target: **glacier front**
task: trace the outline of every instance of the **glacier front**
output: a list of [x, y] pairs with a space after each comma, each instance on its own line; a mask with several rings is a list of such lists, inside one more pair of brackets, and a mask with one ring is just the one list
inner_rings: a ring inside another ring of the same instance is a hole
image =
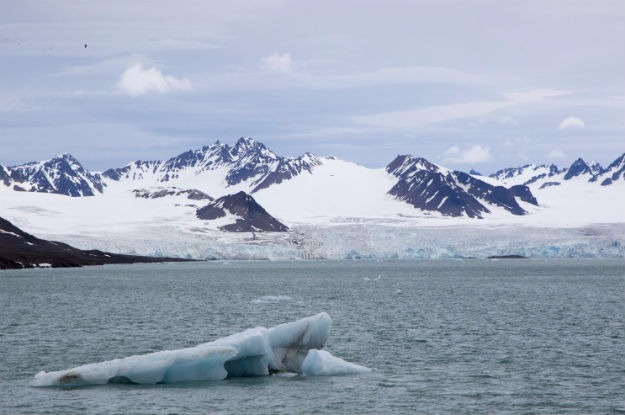
[[189, 348], [169, 350], [88, 364], [65, 370], [49, 372], [42, 371], [36, 374], [32, 385], [40, 387], [47, 386], [70, 386], [97, 385], [113, 383], [159, 384], [194, 381], [219, 380], [229, 377], [250, 376], [262, 376], [278, 372], [289, 372], [307, 375], [335, 375], [368, 372], [368, 368], [344, 361], [321, 349], [325, 346], [332, 321], [327, 313], [324, 312], [289, 323], [281, 324], [271, 328], [257, 327], [216, 340]]

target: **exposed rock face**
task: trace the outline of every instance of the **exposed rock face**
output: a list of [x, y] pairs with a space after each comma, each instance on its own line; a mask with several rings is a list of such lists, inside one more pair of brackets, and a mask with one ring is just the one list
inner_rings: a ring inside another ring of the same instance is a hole
[[170, 258], [157, 258], [115, 254], [94, 250], [80, 250], [63, 243], [44, 240], [35, 237], [23, 231], [4, 219], [0, 217], [0, 269], [44, 267], [76, 267], [86, 265], [96, 265], [130, 263], [164, 262], [169, 261], [186, 261], [182, 259]]
[[213, 220], [231, 215], [234, 216], [235, 223], [225, 225], [220, 227], [221, 230], [233, 232], [283, 232], [288, 231], [288, 227], [277, 220], [273, 217], [249, 195], [243, 191], [235, 194], [222, 197], [197, 210], [197, 217], [204, 220]]
[[591, 168], [582, 158], [578, 158], [569, 168], [564, 176], [564, 180], [569, 180], [575, 177], [585, 174], [592, 174]]
[[536, 203], [535, 199], [528, 188], [524, 186], [513, 191], [502, 186], [494, 186], [463, 172], [451, 171], [436, 165], [422, 158], [415, 158], [409, 155], [400, 155], [386, 167], [387, 172], [397, 177], [398, 181], [388, 193], [422, 210], [436, 211], [448, 216], [467, 216], [473, 218], [482, 218], [483, 214], [491, 212], [484, 204], [490, 204], [499, 206], [516, 215], [522, 215], [526, 213], [516, 201], [515, 196], [532, 203]]
[[522, 201], [538, 206], [538, 202], [527, 185], [516, 185], [509, 188], [510, 192], [516, 197], [520, 198]]
[[[502, 207], [511, 213], [517, 215], [522, 215], [526, 213], [519, 205], [516, 200], [514, 192], [503, 186], [494, 186], [483, 181], [475, 178], [463, 172], [455, 171], [451, 174], [461, 186], [460, 188], [478, 200]], [[526, 191], [531, 195], [528, 187]]]
[[154, 199], [170, 196], [186, 196], [187, 199], [194, 200], [207, 200], [211, 201], [215, 199], [200, 190], [194, 189], [182, 189], [175, 187], [169, 188], [145, 189], [135, 189], [133, 192], [137, 198]]
[[12, 180], [10, 175], [11, 171], [7, 167], [0, 165], [0, 182], [2, 182], [7, 187], [11, 185]]
[[625, 153], [624, 153], [606, 168], [601, 176], [597, 176], [597, 178], [601, 178], [601, 185], [606, 186], [610, 185], [615, 182], [619, 181], [625, 181]]
[[549, 187], [559, 186], [562, 184], [559, 182], [545, 182], [540, 186], [540, 190], [541, 189]]

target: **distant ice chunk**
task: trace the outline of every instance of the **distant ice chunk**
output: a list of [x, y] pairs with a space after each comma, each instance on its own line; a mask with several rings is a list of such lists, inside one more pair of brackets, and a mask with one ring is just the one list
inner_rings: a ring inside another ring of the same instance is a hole
[[293, 299], [289, 296], [283, 295], [267, 295], [255, 299], [251, 301], [254, 304], [274, 303], [286, 301]]
[[325, 346], [332, 321], [329, 315], [325, 312], [290, 323], [281, 324], [272, 328], [257, 327], [210, 342], [193, 347], [175, 350], [168, 350], [85, 365], [66, 370], [50, 372], [42, 371], [35, 375], [32, 386], [69, 386], [94, 385], [112, 383], [165, 384], [190, 381], [219, 380], [227, 377], [250, 376], [261, 376], [276, 372], [287, 372], [311, 375], [323, 375], [361, 373], [368, 369], [332, 356], [329, 352], [318, 350]]
[[310, 350], [302, 363], [301, 368], [303, 374], [316, 376], [329, 375], [344, 375], [371, 372], [369, 368], [355, 364], [334, 356], [330, 353], [324, 350]]

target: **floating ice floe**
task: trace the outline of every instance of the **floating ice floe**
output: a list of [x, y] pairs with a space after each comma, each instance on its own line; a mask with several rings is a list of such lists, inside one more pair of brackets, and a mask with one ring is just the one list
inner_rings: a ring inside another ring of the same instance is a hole
[[267, 295], [255, 299], [251, 301], [254, 304], [275, 303], [277, 302], [288, 301], [292, 299], [292, 297], [284, 295]]
[[257, 327], [211, 342], [188, 348], [163, 351], [84, 365], [67, 370], [48, 372], [42, 371], [36, 374], [32, 385], [40, 387], [47, 386], [68, 386], [95, 385], [111, 383], [162, 384], [193, 381], [220, 380], [228, 377], [251, 376], [262, 376], [277, 372], [289, 372], [307, 375], [338, 375], [368, 372], [370, 369], [343, 360], [322, 349], [325, 345], [332, 321], [329, 315], [325, 312], [293, 322], [282, 324], [271, 328]]

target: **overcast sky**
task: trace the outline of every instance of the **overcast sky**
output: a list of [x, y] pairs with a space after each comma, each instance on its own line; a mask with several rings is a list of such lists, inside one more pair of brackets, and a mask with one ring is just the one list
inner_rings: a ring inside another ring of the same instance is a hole
[[121, 166], [131, 161], [166, 158], [220, 140], [229, 144], [242, 136], [253, 136], [281, 155], [296, 156], [306, 152], [335, 156], [372, 167], [386, 166], [397, 154], [412, 154], [452, 168], [490, 173], [498, 169], [530, 163], [555, 163], [563, 167], [579, 156], [606, 164], [625, 152], [625, 6], [622, 0], [456, 1], [277, 0], [261, 1], [19, 1], [3, 2], [0, 23], [0, 165], [14, 165], [72, 152], [91, 171]]

